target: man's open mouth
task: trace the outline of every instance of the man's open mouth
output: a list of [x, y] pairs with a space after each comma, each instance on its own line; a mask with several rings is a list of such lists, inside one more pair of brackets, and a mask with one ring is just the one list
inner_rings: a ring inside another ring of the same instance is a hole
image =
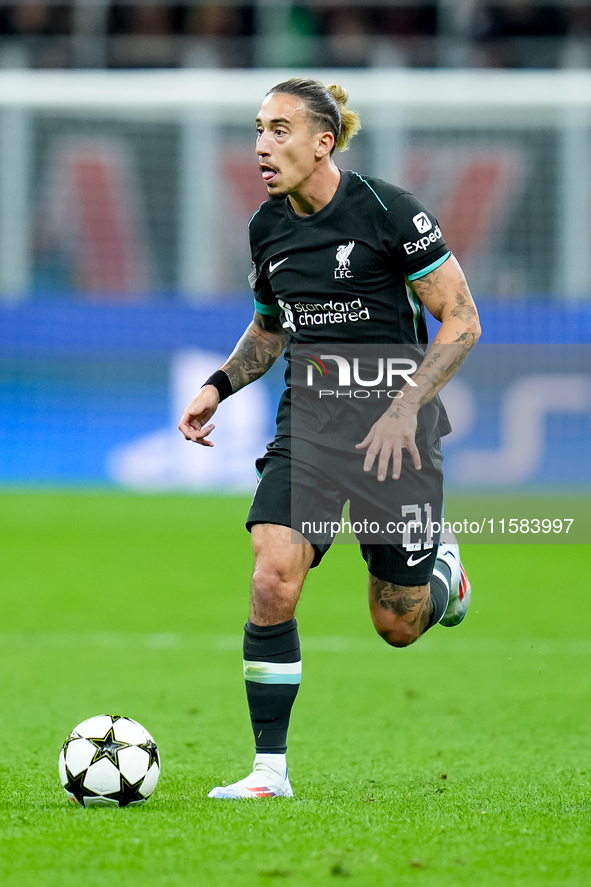
[[279, 171], [265, 164], [260, 164], [259, 167], [261, 171], [265, 183], [269, 183], [275, 178]]

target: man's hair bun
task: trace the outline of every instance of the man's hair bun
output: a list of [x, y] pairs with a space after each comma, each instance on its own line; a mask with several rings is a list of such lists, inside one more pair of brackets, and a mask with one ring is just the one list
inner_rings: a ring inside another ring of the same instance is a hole
[[341, 127], [339, 135], [336, 141], [337, 150], [344, 151], [348, 149], [350, 140], [358, 133], [361, 128], [361, 124], [359, 114], [355, 111], [347, 107], [348, 97], [347, 91], [340, 85], [335, 83], [331, 83], [326, 87], [328, 92], [333, 96], [339, 107], [341, 118]]

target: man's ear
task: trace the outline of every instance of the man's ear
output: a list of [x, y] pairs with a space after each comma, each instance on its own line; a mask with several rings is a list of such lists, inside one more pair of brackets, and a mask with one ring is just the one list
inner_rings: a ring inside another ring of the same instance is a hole
[[317, 144], [315, 154], [316, 158], [319, 160], [330, 154], [334, 146], [335, 141], [334, 136], [329, 130], [328, 132], [319, 133], [317, 137]]

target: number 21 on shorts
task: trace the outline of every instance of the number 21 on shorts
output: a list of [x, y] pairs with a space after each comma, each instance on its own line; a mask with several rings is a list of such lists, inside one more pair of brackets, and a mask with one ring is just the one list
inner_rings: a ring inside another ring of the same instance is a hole
[[[422, 510], [420, 505], [416, 504], [402, 505], [401, 511], [404, 527], [402, 537], [402, 545], [405, 550], [409, 552], [414, 552], [433, 548], [433, 531], [432, 508], [431, 503], [425, 503]], [[417, 535], [425, 537], [423, 541], [413, 541], [413, 536], [416, 540]], [[421, 512], [424, 511], [424, 518]]]

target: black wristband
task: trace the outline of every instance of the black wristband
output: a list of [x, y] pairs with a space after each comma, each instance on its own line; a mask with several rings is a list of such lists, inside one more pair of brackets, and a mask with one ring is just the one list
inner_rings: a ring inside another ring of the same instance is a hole
[[232, 386], [229, 378], [226, 372], [222, 370], [218, 370], [212, 374], [201, 387], [208, 385], [213, 385], [217, 390], [220, 396], [220, 402], [229, 397], [233, 392]]

